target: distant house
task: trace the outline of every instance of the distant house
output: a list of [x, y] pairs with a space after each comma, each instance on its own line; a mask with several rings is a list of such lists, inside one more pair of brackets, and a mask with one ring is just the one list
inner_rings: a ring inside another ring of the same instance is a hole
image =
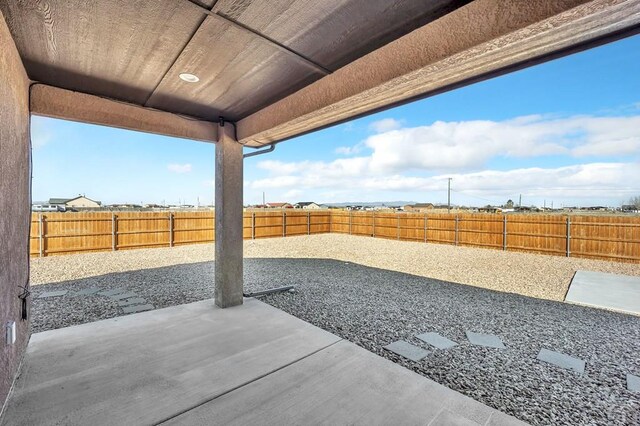
[[99, 208], [102, 206], [100, 201], [96, 201], [88, 198], [83, 195], [80, 195], [74, 198], [49, 198], [49, 205], [58, 206], [65, 208], [80, 208], [84, 209]]
[[640, 208], [634, 205], [622, 205], [621, 207], [621, 211], [626, 212], [640, 212]]
[[[486, 205], [486, 206], [478, 208], [478, 212], [483, 213], [498, 213], [502, 212], [502, 208], [497, 206]], [[513, 209], [510, 210], [513, 211]]]
[[293, 207], [290, 203], [282, 202], [274, 202], [272, 203], [266, 203], [266, 207], [269, 208], [277, 208], [282, 209], [289, 208], [293, 208]]
[[422, 212], [434, 209], [434, 205], [431, 203], [417, 203], [415, 204], [405, 205], [403, 208], [404, 211], [411, 212]]
[[299, 209], [307, 209], [312, 210], [319, 209], [323, 208], [321, 206], [314, 202], [299, 202], [294, 205], [294, 208]]

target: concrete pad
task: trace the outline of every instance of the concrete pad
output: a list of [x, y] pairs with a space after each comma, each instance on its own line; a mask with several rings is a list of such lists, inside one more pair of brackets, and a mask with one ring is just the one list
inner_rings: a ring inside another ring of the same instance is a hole
[[631, 374], [627, 374], [627, 388], [629, 391], [636, 392], [640, 392], [640, 377]]
[[[342, 340], [285, 368], [195, 408], [170, 420], [168, 425], [335, 425], [426, 425], [438, 418], [442, 421], [453, 420], [459, 423], [438, 423], [449, 425], [453, 424], [484, 425], [497, 411], [370, 352], [350, 342]], [[515, 418], [504, 415], [512, 421], [506, 425], [525, 425]], [[441, 414], [444, 409], [451, 414]]]
[[570, 369], [582, 374], [585, 368], [585, 361], [559, 352], [552, 351], [545, 349], [541, 349], [537, 357], [537, 359], [554, 365], [566, 369]]
[[122, 308], [123, 312], [126, 314], [141, 312], [142, 312], [154, 309], [154, 305], [150, 304], [146, 304], [144, 305], [137, 305], [127, 306]]
[[45, 292], [40, 295], [39, 298], [40, 298], [60, 297], [66, 295], [68, 292], [68, 290], [61, 290], [59, 291], [55, 291]]
[[388, 350], [410, 360], [416, 362], [421, 360], [427, 356], [429, 352], [421, 348], [404, 341], [397, 341], [383, 347]]
[[126, 306], [138, 304], [146, 304], [146, 299], [137, 297], [139, 298], [131, 298], [123, 301], [119, 301], [118, 304], [120, 306]]
[[75, 292], [74, 296], [84, 296], [93, 295], [100, 291], [102, 289], [98, 288], [87, 288], [89, 289], [85, 289]]
[[564, 300], [567, 302], [614, 310], [640, 315], [640, 277], [606, 273], [578, 270], [572, 280], [567, 294]]
[[439, 349], [448, 349], [453, 347], [457, 345], [457, 343], [437, 333], [433, 332], [424, 333], [416, 336], [419, 339]]
[[122, 293], [109, 296], [111, 299], [118, 300], [128, 299], [131, 298], [138, 297], [135, 293], [127, 292], [126, 293]]
[[111, 296], [122, 293], [126, 292], [126, 289], [119, 288], [121, 289], [115, 289], [102, 291], [96, 294], [98, 294], [104, 296]]
[[492, 334], [488, 334], [476, 333], [468, 331], [465, 331], [468, 339], [472, 344], [482, 346], [501, 349], [505, 349], [505, 346], [499, 336]]
[[254, 299], [246, 299], [244, 305], [220, 310], [209, 300], [33, 334], [23, 364], [23, 373], [17, 382], [0, 425], [72, 424], [155, 424], [286, 366], [336, 342], [340, 338]]

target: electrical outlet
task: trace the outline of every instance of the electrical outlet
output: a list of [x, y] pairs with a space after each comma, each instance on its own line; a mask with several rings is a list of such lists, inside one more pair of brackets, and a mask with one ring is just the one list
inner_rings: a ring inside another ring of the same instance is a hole
[[8, 345], [12, 345], [15, 344], [16, 338], [16, 325], [15, 321], [10, 321], [5, 324], [6, 337], [6, 341]]

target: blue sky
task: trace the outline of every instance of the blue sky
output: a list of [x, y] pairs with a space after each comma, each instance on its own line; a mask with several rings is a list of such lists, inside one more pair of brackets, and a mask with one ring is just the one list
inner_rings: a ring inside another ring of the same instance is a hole
[[[273, 153], [245, 160], [245, 204], [260, 203], [264, 190], [268, 201], [314, 201], [318, 202], [373, 201], [393, 201], [446, 202], [447, 177], [452, 177], [452, 203], [468, 205], [501, 204], [522, 194], [523, 205], [619, 205], [640, 192], [640, 36], [634, 37], [353, 121], [281, 143]], [[82, 194], [106, 202], [211, 204], [213, 199], [214, 146], [210, 144], [33, 116], [33, 200]]]

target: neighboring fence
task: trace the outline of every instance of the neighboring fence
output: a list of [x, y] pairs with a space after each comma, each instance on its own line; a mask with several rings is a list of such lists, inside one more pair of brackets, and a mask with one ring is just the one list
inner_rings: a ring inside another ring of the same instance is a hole
[[[533, 252], [564, 256], [592, 258], [632, 262], [640, 262], [640, 217], [610, 216], [509, 215], [485, 214], [441, 214], [374, 212], [353, 212], [329, 210], [315, 211], [284, 210], [244, 212], [244, 238], [248, 239], [329, 233], [341, 233], [373, 237], [492, 248], [502, 250]], [[32, 214], [31, 256], [163, 246], [168, 247], [179, 245], [214, 241], [214, 217], [212, 212], [97, 212], [93, 213], [70, 213]]]

